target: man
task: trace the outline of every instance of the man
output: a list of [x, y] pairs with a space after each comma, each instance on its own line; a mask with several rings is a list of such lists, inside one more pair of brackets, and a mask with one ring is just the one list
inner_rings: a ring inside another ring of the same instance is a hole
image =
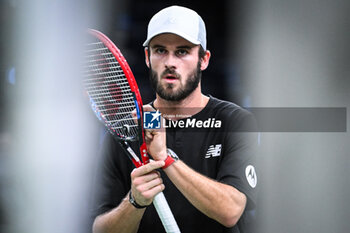
[[154, 161], [144, 166], [134, 169], [126, 157], [118, 154], [123, 153], [119, 146], [110, 137], [105, 140], [103, 153], [104, 159], [97, 190], [99, 194], [97, 200], [98, 204], [95, 213], [93, 232], [165, 232], [154, 208], [151, 204], [155, 195], [163, 190], [178, 224], [181, 232], [206, 232], [210, 233], [229, 232], [247, 232], [248, 211], [254, 208], [256, 196], [256, 177], [252, 152], [250, 148], [251, 141], [248, 133], [243, 132], [246, 128], [254, 125], [251, 115], [237, 105], [202, 94], [200, 84], [201, 72], [207, 68], [211, 54], [206, 48], [206, 34], [204, 22], [196, 12], [184, 7], [173, 6], [164, 9], [156, 14], [149, 23], [147, 39], [144, 43], [146, 63], [150, 70], [151, 83], [156, 92], [156, 98], [152, 104], [144, 107], [145, 111], [159, 110], [165, 119], [166, 130], [147, 130], [145, 135], [148, 151]]

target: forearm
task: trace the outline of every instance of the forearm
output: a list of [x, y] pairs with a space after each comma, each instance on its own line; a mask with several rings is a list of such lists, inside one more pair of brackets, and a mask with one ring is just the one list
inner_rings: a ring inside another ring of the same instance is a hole
[[145, 209], [137, 209], [129, 203], [128, 197], [125, 197], [119, 206], [107, 213], [101, 215], [96, 218], [93, 225], [93, 233], [110, 233], [114, 232], [123, 233], [136, 233], [138, 229], [141, 219], [144, 213]]
[[243, 212], [245, 207], [246, 201], [245, 195], [233, 187], [208, 178], [196, 172], [179, 160], [164, 170], [175, 185], [183, 194], [196, 208], [209, 217], [214, 219], [224, 225], [230, 227], [236, 224]]

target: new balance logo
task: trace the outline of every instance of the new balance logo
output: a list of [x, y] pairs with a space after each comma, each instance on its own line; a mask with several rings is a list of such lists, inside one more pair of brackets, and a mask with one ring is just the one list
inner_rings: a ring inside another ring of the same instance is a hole
[[222, 146], [221, 144], [217, 144], [217, 145], [214, 146], [214, 145], [209, 146], [208, 150], [205, 157], [206, 158], [216, 157], [221, 155], [221, 150]]

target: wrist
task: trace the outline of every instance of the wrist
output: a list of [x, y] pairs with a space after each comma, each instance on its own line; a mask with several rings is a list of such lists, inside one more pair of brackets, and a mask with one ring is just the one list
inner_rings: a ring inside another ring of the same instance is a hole
[[167, 156], [165, 160], [164, 159], [165, 165], [161, 168], [164, 169], [165, 169], [170, 166], [179, 159], [175, 152], [168, 148], [167, 151]]
[[128, 198], [130, 203], [136, 208], [138, 209], [142, 209], [147, 207], [151, 204], [147, 205], [141, 205], [137, 203], [132, 194], [131, 189], [129, 193], [129, 198]]
[[157, 160], [161, 161], [165, 161], [167, 159], [168, 155], [167, 149], [165, 150], [160, 153], [159, 153], [157, 157], [160, 158]]

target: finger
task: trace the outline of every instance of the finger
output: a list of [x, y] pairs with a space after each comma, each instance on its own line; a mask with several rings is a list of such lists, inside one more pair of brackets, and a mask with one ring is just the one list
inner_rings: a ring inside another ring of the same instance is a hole
[[131, 176], [133, 178], [141, 176], [151, 172], [164, 166], [165, 165], [164, 161], [150, 161], [149, 163], [145, 165], [135, 169], [132, 171]]
[[136, 109], [134, 109], [131, 113], [133, 117], [136, 117], [137, 116]]
[[159, 177], [157, 178], [156, 178], [150, 181], [137, 186], [136, 189], [139, 192], [143, 194], [149, 190], [152, 189], [157, 186], [163, 184], [163, 180]]
[[155, 196], [156, 195], [165, 189], [165, 185], [162, 183], [157, 185], [152, 187], [152, 188], [147, 190], [143, 192], [140, 192], [136, 189], [132, 189], [132, 191], [131, 191], [135, 200], [138, 204], [146, 206], [146, 205], [150, 205], [152, 203], [153, 199]]
[[132, 181], [135, 186], [141, 185], [145, 183], [149, 182], [155, 179], [160, 178], [160, 176], [159, 172], [155, 171], [152, 171], [151, 173], [138, 177], [137, 177]]
[[149, 142], [153, 140], [153, 136], [152, 132], [147, 130], [146, 132], [145, 130], [145, 138], [146, 142]]
[[153, 129], [144, 129], [146, 135], [146, 133], [147, 133], [151, 135], [156, 135], [162, 132], [165, 132], [165, 127], [159, 127], [161, 128]]
[[133, 121], [136, 123], [139, 123], [137, 122], [138, 120], [136, 109], [134, 109], [131, 113]]
[[143, 111], [148, 111], [146, 112], [151, 111], [156, 111], [151, 105], [147, 104], [148, 105], [143, 105]]
[[161, 192], [165, 189], [165, 185], [164, 184], [160, 184], [158, 185], [153, 187], [153, 188], [146, 191], [142, 193], [145, 198], [149, 199], [153, 199], [155, 195], [156, 195]]

